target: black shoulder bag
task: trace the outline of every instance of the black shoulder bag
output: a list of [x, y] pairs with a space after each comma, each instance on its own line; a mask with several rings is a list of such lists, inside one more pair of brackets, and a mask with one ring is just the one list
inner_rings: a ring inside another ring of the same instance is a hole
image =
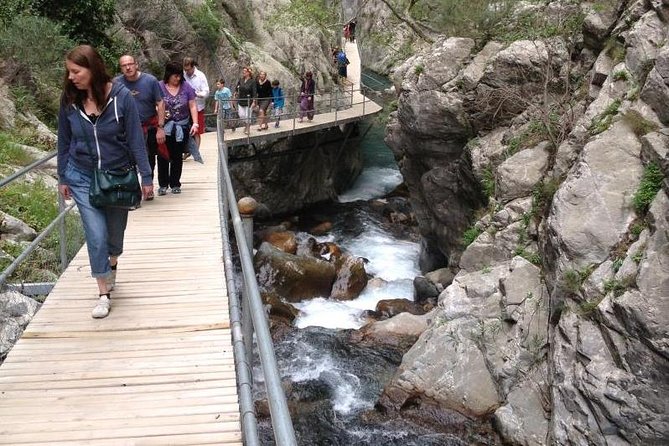
[[130, 166], [122, 169], [104, 170], [101, 167], [101, 161], [97, 153], [93, 149], [85, 130], [83, 120], [79, 114], [85, 141], [95, 165], [92, 176], [89, 192], [89, 200], [92, 206], [100, 208], [107, 207], [121, 208], [132, 210], [140, 206], [142, 197], [142, 192], [133, 158], [129, 152]]

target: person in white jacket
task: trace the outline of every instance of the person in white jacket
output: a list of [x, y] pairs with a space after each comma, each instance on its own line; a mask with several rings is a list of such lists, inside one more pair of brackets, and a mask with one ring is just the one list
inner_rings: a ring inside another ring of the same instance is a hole
[[195, 59], [191, 57], [185, 57], [183, 61], [184, 78], [196, 92], [196, 103], [198, 114], [198, 131], [194, 137], [198, 150], [200, 146], [200, 134], [204, 133], [205, 125], [204, 112], [206, 104], [206, 99], [209, 95], [210, 91], [207, 79], [204, 73], [197, 68], [197, 63]]

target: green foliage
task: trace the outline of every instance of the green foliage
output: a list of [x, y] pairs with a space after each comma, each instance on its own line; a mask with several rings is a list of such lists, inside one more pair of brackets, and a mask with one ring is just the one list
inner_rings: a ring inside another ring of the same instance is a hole
[[531, 213], [535, 218], [539, 218], [547, 213], [549, 207], [552, 202], [553, 197], [560, 184], [560, 180], [556, 178], [552, 178], [548, 180], [543, 180], [533, 188], [532, 199], [533, 197]]
[[424, 66], [420, 64], [419, 64], [414, 67], [414, 73], [418, 76], [420, 76], [424, 71]]
[[623, 294], [626, 290], [630, 288], [634, 285], [635, 281], [634, 277], [630, 276], [622, 279], [612, 279], [604, 281], [604, 290], [605, 294], [613, 293], [614, 297], [618, 297]]
[[633, 204], [637, 214], [642, 215], [646, 213], [650, 205], [661, 187], [664, 176], [660, 168], [655, 162], [651, 162], [646, 166], [638, 189], [633, 198]]
[[643, 231], [643, 230], [647, 228], [647, 224], [643, 221], [640, 223], [638, 222], [633, 224], [630, 229], [631, 234], [636, 238], [638, 238]]
[[462, 238], [462, 243], [464, 247], [466, 247], [470, 245], [481, 233], [481, 231], [475, 227], [472, 227], [464, 231]]
[[494, 39], [506, 42], [510, 42], [520, 40], [537, 40], [560, 36], [569, 39], [579, 33], [582, 28], [585, 16], [581, 13], [577, 13], [561, 17], [555, 17], [534, 12], [527, 12], [518, 17], [509, 18], [505, 20], [503, 24], [490, 31], [490, 37]]
[[625, 81], [629, 80], [629, 73], [625, 70], [619, 70], [613, 73], [613, 80], [616, 81]]
[[620, 257], [618, 257], [613, 260], [612, 267], [613, 271], [616, 272], [621, 268], [624, 262], [624, 258]]
[[489, 166], [483, 170], [482, 175], [481, 184], [484, 192], [486, 196], [490, 197], [494, 197], [496, 188], [495, 177], [492, 167]]
[[12, 183], [0, 189], [0, 209], [9, 214], [23, 221], [40, 233], [58, 214], [57, 196], [55, 191], [46, 186], [41, 180], [33, 184], [23, 183]]
[[309, 0], [293, 0], [283, 5], [278, 7], [267, 21], [277, 27], [282, 27], [291, 26], [301, 28], [311, 28], [315, 27], [328, 34], [341, 33], [338, 13], [339, 9], [339, 4], [330, 4], [329, 2]]
[[508, 141], [506, 149], [504, 153], [506, 159], [521, 150], [532, 147], [542, 141], [548, 139], [547, 128], [545, 124], [538, 120], [533, 120], [527, 125], [521, 133], [513, 137]]
[[623, 117], [624, 121], [628, 124], [637, 136], [642, 136], [648, 133], [653, 132], [658, 130], [658, 125], [647, 119], [642, 116], [638, 111], [634, 110], [629, 110]]
[[54, 122], [57, 114], [59, 93], [64, 69], [64, 54], [75, 45], [70, 39], [64, 36], [60, 26], [47, 18], [27, 15], [18, 15], [4, 27], [0, 27], [0, 57], [4, 62], [6, 77], [15, 85], [12, 89], [12, 94], [21, 107], [25, 107], [43, 119]]
[[591, 135], [595, 135], [603, 132], [609, 128], [613, 122], [613, 117], [618, 113], [621, 103], [621, 99], [617, 99], [610, 103], [604, 111], [595, 118], [593, 120], [589, 128]]
[[626, 52], [624, 45], [612, 37], [605, 45], [604, 51], [613, 61], [614, 65], [616, 65], [624, 60]]
[[538, 253], [534, 253], [530, 251], [527, 251], [525, 248], [519, 247], [515, 250], [515, 254], [522, 257], [531, 263], [536, 266], [542, 266], [542, 261], [541, 257]]
[[0, 133], [0, 165], [7, 165], [24, 166], [32, 162], [32, 157], [21, 148], [21, 147], [14, 143], [8, 135], [4, 133]]
[[[35, 282], [52, 281], [54, 277], [62, 273], [60, 261], [60, 236], [57, 230], [51, 233], [19, 266], [9, 278], [10, 282]], [[65, 224], [66, 244], [65, 249], [67, 258], [71, 260], [76, 254], [84, 243], [84, 236], [82, 224], [78, 215], [71, 213], [65, 217]], [[15, 258], [23, 252], [24, 247], [19, 244], [5, 242], [0, 245], [0, 249]], [[0, 271], [4, 270], [12, 261], [8, 259], [0, 260]]]
[[212, 48], [216, 48], [220, 39], [222, 24], [218, 15], [214, 13], [215, 3], [211, 0], [206, 0], [203, 4], [188, 8], [184, 11], [197, 34], [198, 38], [207, 45]]
[[564, 272], [562, 279], [562, 284], [565, 289], [573, 293], [578, 293], [582, 284], [583, 280], [580, 273], [576, 270], [570, 269]]
[[638, 250], [640, 251], [635, 252], [633, 256], [632, 255], [632, 259], [635, 263], [639, 264], [643, 258], [644, 254], [643, 250]]
[[66, 34], [75, 41], [82, 43], [88, 43], [97, 47], [106, 47], [109, 41], [105, 33], [108, 27], [113, 24], [115, 8], [115, 0], [32, 0], [32, 9], [39, 14], [61, 24]]

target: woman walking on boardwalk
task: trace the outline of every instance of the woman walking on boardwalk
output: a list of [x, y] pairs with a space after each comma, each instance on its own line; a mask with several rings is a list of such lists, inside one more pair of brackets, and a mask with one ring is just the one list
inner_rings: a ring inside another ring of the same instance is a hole
[[94, 169], [119, 170], [138, 167], [142, 180], [142, 192], [144, 200], [152, 190], [152, 178], [140, 120], [134, 98], [128, 89], [119, 83], [113, 83], [98, 52], [92, 46], [82, 45], [74, 48], [66, 55], [65, 64], [66, 69], [58, 121], [58, 158], [59, 192], [66, 199], [73, 198], [77, 205], [83, 223], [92, 277], [96, 279], [100, 297], [92, 312], [92, 318], [105, 318], [111, 309], [111, 292], [114, 288], [119, 257], [123, 251], [124, 233], [127, 225], [128, 209], [111, 207], [94, 207], [89, 200], [89, 192]]
[[267, 110], [273, 98], [271, 82], [267, 79], [267, 75], [265, 71], [260, 71], [257, 81], [256, 88], [259, 110], [258, 109], [259, 117], [259, 124], [258, 131], [268, 129], [268, 121]]
[[299, 122], [303, 122], [303, 118], [306, 116], [310, 122], [312, 121], [314, 116], [315, 110], [314, 105], [315, 83], [313, 79], [313, 75], [311, 71], [307, 71], [304, 78], [302, 79], [302, 83], [300, 89], [300, 105]]
[[250, 129], [252, 113], [252, 109], [256, 104], [257, 93], [256, 88], [256, 83], [252, 76], [252, 71], [250, 67], [244, 67], [242, 71], [242, 77], [238, 82], [235, 89], [235, 96], [237, 100], [238, 112], [240, 121], [244, 122], [245, 128], [244, 134], [250, 134]]
[[166, 195], [168, 186], [173, 194], [181, 194], [181, 184], [180, 180], [182, 172], [183, 162], [182, 154], [187, 146], [189, 138], [194, 136], [197, 132], [199, 127], [197, 106], [195, 100], [196, 94], [192, 87], [184, 80], [181, 63], [169, 62], [165, 65], [164, 79], [160, 82], [160, 87], [163, 94], [166, 118], [164, 128], [170, 159], [166, 160], [161, 157], [158, 158], [158, 174], [159, 184], [158, 195]]

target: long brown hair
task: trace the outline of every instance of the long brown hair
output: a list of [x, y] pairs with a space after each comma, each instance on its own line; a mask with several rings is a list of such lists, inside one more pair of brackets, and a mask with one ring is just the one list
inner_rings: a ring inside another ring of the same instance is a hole
[[[102, 58], [95, 48], [89, 45], [80, 45], [68, 52], [66, 56], [66, 60], [85, 68], [89, 69], [91, 73], [91, 89], [93, 98], [98, 106], [103, 106], [106, 98], [106, 90], [107, 84], [111, 81], [111, 77], [108, 73]], [[74, 103], [81, 105], [87, 96], [87, 91], [77, 89], [69, 79], [69, 74], [66, 69], [63, 84], [63, 101], [66, 105], [70, 105]]]

